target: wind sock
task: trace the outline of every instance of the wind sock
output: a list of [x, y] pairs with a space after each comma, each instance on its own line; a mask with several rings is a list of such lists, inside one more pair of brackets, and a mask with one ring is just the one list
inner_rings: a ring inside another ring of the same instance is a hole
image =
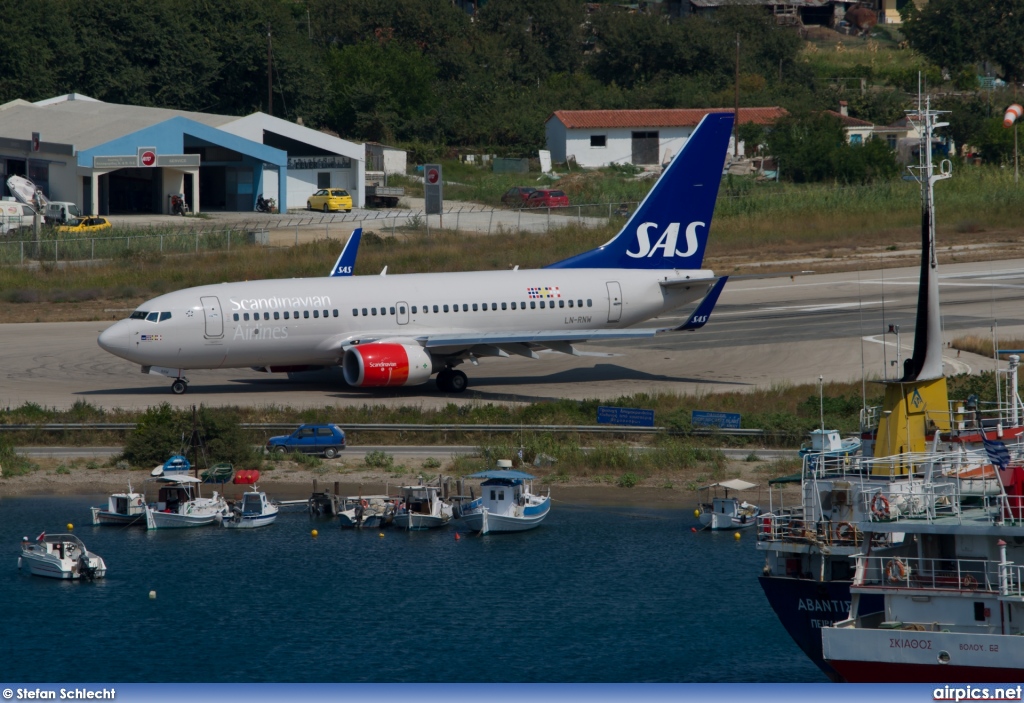
[[1004, 128], [1009, 128], [1019, 119], [1024, 111], [1024, 107], [1018, 104], [1012, 104], [1007, 109], [1004, 115], [1004, 119], [1003, 124]]

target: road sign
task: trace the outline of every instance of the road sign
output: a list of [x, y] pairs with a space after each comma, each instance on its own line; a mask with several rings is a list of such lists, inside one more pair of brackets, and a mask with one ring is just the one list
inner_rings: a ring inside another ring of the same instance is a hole
[[740, 429], [741, 423], [741, 414], [720, 412], [694, 410], [691, 413], [691, 425], [695, 427], [715, 427], [723, 429]]
[[425, 193], [425, 214], [429, 215], [436, 214], [440, 215], [443, 211], [443, 194], [442, 190], [443, 184], [442, 168], [440, 164], [425, 164], [424, 169]]
[[157, 153], [155, 147], [140, 147], [137, 152], [138, 156], [138, 165], [144, 167], [152, 167], [157, 165]]
[[598, 424], [610, 424], [649, 427], [654, 427], [655, 414], [653, 410], [607, 406], [598, 406], [597, 420]]

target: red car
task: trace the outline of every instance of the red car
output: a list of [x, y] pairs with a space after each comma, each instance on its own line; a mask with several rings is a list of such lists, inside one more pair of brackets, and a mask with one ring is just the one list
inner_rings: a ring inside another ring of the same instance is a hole
[[501, 196], [501, 201], [505, 206], [516, 208], [524, 206], [528, 198], [536, 189], [532, 187], [512, 187]]
[[529, 195], [526, 201], [525, 207], [529, 208], [538, 207], [567, 207], [569, 204], [569, 199], [563, 191], [550, 189], [538, 189]]

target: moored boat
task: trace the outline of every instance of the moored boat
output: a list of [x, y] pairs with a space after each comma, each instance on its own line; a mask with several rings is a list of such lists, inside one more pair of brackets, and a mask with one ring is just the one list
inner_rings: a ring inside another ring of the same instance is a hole
[[146, 521], [148, 529], [183, 528], [196, 527], [219, 523], [228, 513], [228, 507], [223, 497], [215, 491], [212, 498], [202, 498], [199, 492], [200, 478], [185, 475], [159, 476], [155, 479], [160, 485], [156, 502], [146, 507]]
[[420, 530], [437, 528], [446, 525], [453, 517], [452, 505], [442, 499], [440, 486], [429, 485], [401, 486], [399, 502], [396, 506], [393, 522], [395, 527], [408, 530]]
[[261, 491], [254, 485], [252, 491], [243, 493], [241, 500], [231, 507], [228, 514], [222, 517], [221, 522], [223, 527], [235, 529], [255, 528], [272, 524], [277, 518], [279, 511], [278, 505], [268, 499], [265, 492]]
[[[716, 530], [742, 529], [754, 526], [761, 511], [759, 507], [735, 496], [729, 497], [729, 491], [737, 492], [748, 491], [757, 485], [740, 479], [730, 479], [699, 488], [698, 495], [704, 495], [695, 514], [705, 529]], [[718, 488], [723, 490], [723, 495], [718, 495]]]
[[800, 456], [812, 454], [834, 457], [851, 456], [858, 453], [862, 446], [862, 439], [858, 437], [841, 438], [837, 430], [828, 430], [818, 429], [810, 432], [810, 442], [802, 445], [799, 451]]
[[217, 484], [225, 484], [232, 480], [234, 469], [232, 464], [227, 462], [218, 463], [201, 472], [200, 476], [204, 483]]
[[395, 505], [393, 499], [386, 495], [366, 495], [364, 496], [351, 496], [342, 499], [338, 509], [338, 515], [341, 528], [378, 528], [390, 526], [395, 518]]
[[145, 499], [142, 494], [134, 492], [130, 483], [127, 492], [116, 493], [109, 495], [107, 507], [91, 507], [92, 525], [145, 525]]
[[49, 534], [41, 533], [33, 545], [26, 536], [22, 539], [20, 556], [18, 562], [19, 569], [27, 569], [30, 574], [44, 577], [69, 580], [91, 580], [105, 577], [106, 567], [104, 560], [96, 554], [89, 552], [83, 542], [74, 534]]
[[151, 476], [155, 477], [187, 474], [191, 469], [191, 464], [185, 456], [181, 455], [173, 455], [162, 464], [154, 468], [151, 472]]
[[513, 470], [511, 460], [498, 460], [497, 469], [471, 474], [468, 478], [485, 479], [481, 485], [481, 496], [462, 506], [462, 523], [466, 529], [484, 534], [518, 532], [535, 528], [547, 517], [551, 506], [550, 494], [543, 496], [534, 494], [532, 484], [535, 476], [519, 471]]

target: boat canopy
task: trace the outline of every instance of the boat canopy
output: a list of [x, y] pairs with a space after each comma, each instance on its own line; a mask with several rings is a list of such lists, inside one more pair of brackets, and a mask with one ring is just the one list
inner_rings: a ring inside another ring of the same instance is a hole
[[757, 484], [751, 483], [738, 478], [707, 485], [700, 490], [704, 490], [720, 486], [726, 489], [737, 491], [741, 491], [750, 489], [756, 487]]
[[535, 477], [524, 472], [508, 469], [497, 469], [484, 471], [469, 475], [467, 478], [500, 479], [517, 480], [533, 480]]
[[173, 475], [155, 476], [155, 480], [159, 482], [170, 483], [202, 483], [201, 479], [187, 474], [177, 474]]

